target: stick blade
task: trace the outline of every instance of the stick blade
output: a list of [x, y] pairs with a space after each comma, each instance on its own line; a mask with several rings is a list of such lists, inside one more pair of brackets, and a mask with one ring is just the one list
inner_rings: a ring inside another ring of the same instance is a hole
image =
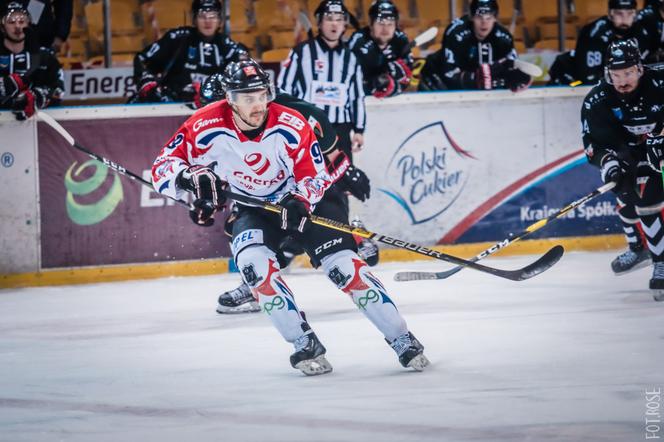
[[556, 245], [548, 251], [537, 260], [529, 265], [521, 269], [519, 281], [527, 280], [544, 272], [556, 264], [562, 257], [565, 251], [563, 245]]
[[438, 28], [434, 26], [428, 29], [419, 35], [414, 39], [414, 46], [420, 46], [432, 40], [437, 36], [438, 32]]
[[431, 280], [438, 279], [436, 273], [432, 272], [421, 272], [411, 271], [409, 272], [397, 272], [394, 276], [394, 280], [401, 282], [407, 281], [426, 280]]
[[522, 72], [535, 78], [542, 76], [543, 72], [541, 68], [534, 64], [518, 59], [514, 60], [514, 67]]

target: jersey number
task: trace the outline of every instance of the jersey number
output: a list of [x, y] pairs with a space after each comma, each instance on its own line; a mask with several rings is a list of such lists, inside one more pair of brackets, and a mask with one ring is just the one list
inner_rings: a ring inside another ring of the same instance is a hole
[[587, 66], [589, 67], [593, 67], [600, 66], [602, 63], [602, 55], [600, 51], [589, 51], [587, 54]]

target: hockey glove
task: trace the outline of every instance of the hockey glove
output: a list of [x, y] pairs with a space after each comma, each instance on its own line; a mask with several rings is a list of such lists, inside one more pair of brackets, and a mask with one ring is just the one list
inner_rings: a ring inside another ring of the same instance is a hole
[[410, 68], [403, 58], [388, 62], [388, 70], [389, 76], [393, 78], [395, 82], [399, 83], [403, 86], [407, 86], [409, 83], [412, 76], [412, 72]]
[[302, 196], [292, 193], [288, 193], [282, 197], [278, 203], [282, 207], [281, 216], [281, 229], [291, 232], [297, 232], [304, 233], [311, 225], [309, 217], [310, 213], [310, 204]]
[[366, 174], [360, 169], [351, 164], [348, 158], [345, 154], [341, 153], [335, 157], [332, 164], [327, 168], [332, 181], [338, 183], [340, 190], [348, 192], [363, 203], [370, 195], [370, 181]]
[[140, 80], [139, 88], [137, 93], [139, 102], [157, 102], [166, 101], [161, 88], [154, 77], [150, 75], [146, 75]]
[[193, 192], [197, 198], [193, 203], [195, 210], [190, 211], [190, 218], [197, 224], [203, 226], [211, 226], [214, 222], [214, 213], [223, 209], [224, 203], [227, 201], [222, 192], [226, 183], [221, 180], [214, 172], [211, 168], [200, 165], [194, 165], [181, 172], [176, 180], [176, 185], [182, 189]]
[[504, 77], [508, 70], [512, 69], [514, 64], [513, 60], [509, 59], [503, 59], [491, 64], [484, 63], [475, 71], [475, 78], [478, 89], [483, 89], [488, 90], [496, 88], [504, 79]]
[[646, 139], [647, 153], [647, 158], [652, 168], [653, 168], [657, 171], [660, 171], [660, 165], [663, 160], [664, 162], [664, 136], [650, 136]]
[[532, 82], [532, 78], [527, 74], [517, 69], [510, 69], [504, 74], [505, 84], [512, 92], [519, 92], [527, 88]]
[[35, 108], [36, 102], [35, 96], [33, 92], [29, 90], [23, 92], [17, 97], [14, 100], [11, 107], [14, 114], [17, 120], [21, 121], [26, 120], [31, 117], [35, 112]]
[[14, 97], [27, 88], [26, 84], [21, 77], [17, 74], [12, 74], [0, 77], [0, 100], [6, 100], [10, 98]]
[[377, 98], [385, 98], [394, 95], [397, 90], [395, 81], [390, 75], [386, 74], [382, 74], [376, 78], [375, 85], [372, 95]]
[[624, 177], [625, 173], [617, 157], [613, 153], [609, 153], [602, 159], [601, 174], [602, 181], [605, 183], [614, 182], [616, 183], [616, 188], [620, 187], [620, 185]]

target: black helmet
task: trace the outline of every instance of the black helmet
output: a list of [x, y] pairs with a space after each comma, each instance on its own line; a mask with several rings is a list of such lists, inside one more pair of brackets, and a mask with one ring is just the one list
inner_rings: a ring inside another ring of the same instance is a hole
[[314, 14], [320, 24], [320, 22], [324, 14], [333, 13], [339, 13], [344, 14], [344, 16], [348, 18], [349, 12], [342, 0], [323, 0], [318, 6], [314, 12]]
[[222, 5], [220, 0], [193, 0], [192, 2], [191, 11], [194, 16], [201, 12], [212, 11], [217, 12], [221, 15], [222, 9]]
[[607, 49], [606, 62], [606, 70], [618, 70], [641, 64], [641, 54], [637, 42], [633, 39], [626, 39], [612, 42]]
[[489, 14], [497, 15], [499, 10], [497, 0], [472, 0], [470, 4], [470, 16], [478, 15]]
[[378, 19], [393, 19], [398, 22], [399, 20], [399, 12], [397, 7], [393, 4], [391, 0], [377, 0], [371, 5], [369, 9], [369, 13], [370, 21], [374, 22]]
[[637, 9], [637, 1], [635, 0], [609, 0], [609, 9]]
[[221, 78], [220, 86], [224, 90], [229, 101], [234, 102], [234, 94], [237, 93], [258, 91], [264, 89], [268, 91], [268, 101], [272, 101], [275, 96], [275, 92], [273, 84], [269, 76], [255, 60], [251, 59], [235, 62], [233, 62], [227, 65]]
[[201, 104], [206, 105], [225, 98], [225, 91], [223, 85], [223, 73], [216, 73], [207, 77], [202, 83], [200, 91], [200, 98]]
[[0, 18], [3, 19], [12, 13], [17, 12], [21, 12], [25, 14], [30, 18], [30, 14], [26, 6], [23, 2], [19, 1], [10, 1], [5, 3], [0, 13]]

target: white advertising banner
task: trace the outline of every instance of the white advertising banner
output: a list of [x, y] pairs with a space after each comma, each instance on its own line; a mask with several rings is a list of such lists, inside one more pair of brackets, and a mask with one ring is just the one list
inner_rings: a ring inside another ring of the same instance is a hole
[[135, 86], [133, 78], [133, 69], [130, 67], [122, 67], [118, 68], [70, 70], [65, 71], [65, 94], [64, 99], [69, 100], [79, 99], [80, 100], [98, 98], [112, 98], [127, 97], [135, 91]]
[[[364, 204], [354, 204], [354, 208], [370, 230], [425, 244], [500, 240], [510, 232], [517, 233], [546, 214], [565, 205], [600, 185], [598, 172], [587, 164], [582, 149], [579, 118], [582, 100], [587, 90], [539, 89], [516, 94], [506, 91], [467, 93], [445, 93], [405, 96], [369, 103], [365, 149], [355, 156], [355, 162], [371, 177], [372, 198]], [[609, 198], [604, 204], [602, 224], [579, 222], [578, 217], [567, 223], [559, 220], [558, 235], [569, 236], [605, 233], [615, 222], [615, 207]], [[549, 235], [556, 231], [547, 229]]]

